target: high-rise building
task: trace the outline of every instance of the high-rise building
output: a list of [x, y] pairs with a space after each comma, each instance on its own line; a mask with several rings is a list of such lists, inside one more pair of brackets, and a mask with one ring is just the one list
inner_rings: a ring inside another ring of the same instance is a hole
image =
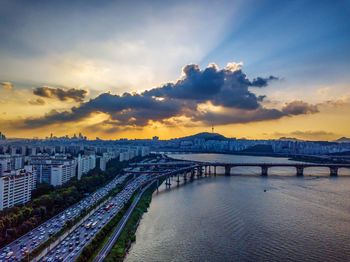
[[83, 155], [82, 157], [80, 154], [76, 160], [77, 162], [77, 176], [78, 180], [80, 180], [82, 176], [88, 172], [96, 167], [96, 156], [91, 154], [92, 155]]
[[46, 183], [55, 186], [61, 185], [67, 182], [72, 178], [76, 176], [76, 168], [77, 162], [73, 159], [62, 158], [58, 158], [43, 156], [45, 157], [33, 157], [30, 161], [30, 163], [33, 167], [37, 176], [37, 183]]
[[32, 173], [25, 170], [17, 170], [15, 171], [8, 171], [4, 172], [2, 176], [0, 176], [0, 210], [11, 207], [18, 204], [23, 204], [31, 200], [31, 192], [33, 189], [33, 182], [34, 176]]

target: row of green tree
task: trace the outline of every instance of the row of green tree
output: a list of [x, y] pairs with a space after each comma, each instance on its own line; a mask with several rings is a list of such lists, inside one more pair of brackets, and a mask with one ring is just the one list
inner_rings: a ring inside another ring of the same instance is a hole
[[[132, 241], [135, 241], [135, 234], [139, 220], [141, 219], [143, 213], [147, 211], [152, 198], [152, 194], [156, 188], [155, 184], [148, 189], [144, 192], [141, 198], [136, 206], [125, 227], [121, 235], [117, 241], [110, 254], [108, 257], [110, 257], [110, 261], [122, 261], [127, 251], [128, 247]], [[136, 193], [127, 203], [112, 219], [108, 224], [104, 226], [101, 230], [88, 245], [84, 248], [82, 252], [79, 256], [76, 261], [79, 262], [89, 262], [93, 261], [96, 256], [106, 243], [111, 236], [120, 221], [134, 200]]]
[[127, 210], [130, 206], [133, 200], [129, 200], [125, 206], [113, 217], [111, 221], [100, 230], [89, 244], [84, 248], [82, 252], [76, 260], [76, 262], [84, 262], [93, 261], [93, 259], [103, 247], [106, 242], [112, 233], [113, 233], [114, 229], [118, 224]]
[[151, 202], [153, 193], [156, 189], [156, 185], [154, 183], [150, 188], [146, 190], [142, 197], [135, 208], [116, 243], [114, 245], [110, 252], [107, 256], [104, 261], [109, 262], [123, 261], [130, 246], [132, 242], [136, 241], [136, 236], [135, 234], [140, 221], [143, 215], [148, 209]]
[[[16, 239], [42, 223], [56, 215], [68, 207], [78, 202], [88, 194], [92, 193], [98, 188], [104, 185], [113, 179], [127, 164], [127, 162], [120, 162], [116, 159], [110, 161], [107, 165], [107, 170], [104, 172], [97, 168], [84, 175], [79, 181], [75, 178], [71, 180], [63, 186], [54, 188], [52, 186], [43, 184], [38, 186], [32, 193], [32, 200], [24, 205], [17, 206], [0, 211], [0, 247], [5, 245]], [[133, 161], [139, 160], [138, 158]]]

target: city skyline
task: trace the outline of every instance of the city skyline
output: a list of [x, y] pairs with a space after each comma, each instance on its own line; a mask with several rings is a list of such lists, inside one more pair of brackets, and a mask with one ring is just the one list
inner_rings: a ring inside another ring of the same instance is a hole
[[0, 33], [3, 37], [0, 46], [0, 131], [8, 137], [44, 138], [51, 133], [58, 136], [82, 132], [90, 138], [99, 137], [105, 139], [130, 138], [149, 138], [156, 136], [165, 139], [180, 137], [205, 131], [210, 132], [214, 125], [215, 132], [231, 137], [254, 139], [272, 139], [282, 137], [292, 137], [308, 140], [332, 140], [350, 136], [350, 127], [347, 122], [350, 111], [350, 93], [348, 69], [350, 65], [350, 41], [349, 22], [350, 4], [347, 0], [331, 3], [327, 1], [296, 1], [288, 3], [277, 1], [253, 1], [203, 1], [199, 2], [136, 1], [137, 4], [115, 1], [77, 1], [73, 3], [66, 1], [50, 3], [43, 1], [0, 1]]

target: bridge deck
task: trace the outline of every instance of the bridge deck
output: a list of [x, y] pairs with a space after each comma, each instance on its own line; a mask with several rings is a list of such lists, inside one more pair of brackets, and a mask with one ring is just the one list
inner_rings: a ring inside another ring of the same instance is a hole
[[262, 166], [267, 167], [305, 167], [303, 168], [310, 167], [325, 167], [350, 168], [350, 164], [340, 164], [342, 163], [336, 164], [332, 164], [310, 163], [303, 163], [305, 162], [297, 163], [238, 163], [216, 162], [206, 162], [194, 161], [190, 161], [186, 162], [185, 161], [181, 162], [177, 162], [157, 163], [138, 163], [133, 165], [138, 166], [181, 166], [186, 166], [195, 164], [201, 166], [221, 166], [228, 167], [245, 166], [249, 167], [253, 166], [262, 167]]

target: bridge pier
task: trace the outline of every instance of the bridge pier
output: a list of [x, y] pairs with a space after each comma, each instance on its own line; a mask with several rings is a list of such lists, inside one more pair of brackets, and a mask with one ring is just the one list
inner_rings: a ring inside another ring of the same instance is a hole
[[296, 172], [297, 176], [303, 176], [304, 174], [304, 167], [302, 166], [296, 166]]
[[166, 180], [165, 185], [170, 187], [171, 185], [170, 177], [166, 178]]
[[197, 177], [201, 177], [203, 174], [203, 168], [201, 165], [197, 170], [198, 174], [197, 172]]
[[205, 175], [206, 177], [208, 173], [207, 168], [208, 170], [208, 166], [205, 166], [204, 176]]
[[180, 182], [179, 174], [178, 173], [176, 182], [179, 184]]
[[214, 166], [214, 176], [216, 176], [216, 166]]
[[186, 171], [183, 175], [184, 182], [185, 181], [187, 181], [187, 173]]
[[330, 176], [332, 177], [334, 177], [338, 176], [338, 167], [329, 167], [330, 169]]
[[261, 167], [261, 175], [265, 177], [266, 176], [268, 176], [268, 166], [264, 166], [266, 165], [262, 166]]
[[229, 166], [225, 166], [225, 176], [230, 176], [231, 174], [231, 167]]
[[211, 176], [211, 166], [209, 166], [209, 170], [208, 175]]

